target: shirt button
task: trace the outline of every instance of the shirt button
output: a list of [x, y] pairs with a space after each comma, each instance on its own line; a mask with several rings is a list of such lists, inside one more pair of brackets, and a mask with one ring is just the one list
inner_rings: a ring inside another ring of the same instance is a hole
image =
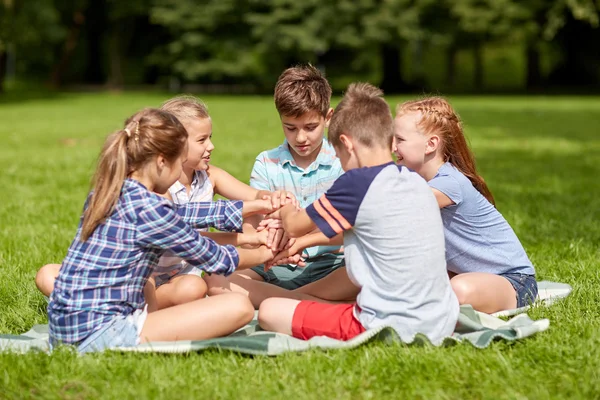
[[307, 196], [305, 196], [302, 198], [306, 201], [307, 200]]

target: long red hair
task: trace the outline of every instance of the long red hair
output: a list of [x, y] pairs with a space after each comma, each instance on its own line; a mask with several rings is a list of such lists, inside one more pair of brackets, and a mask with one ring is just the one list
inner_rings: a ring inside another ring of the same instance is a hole
[[441, 97], [434, 96], [405, 102], [398, 105], [396, 109], [396, 117], [411, 112], [418, 112], [422, 115], [418, 125], [426, 135], [434, 135], [440, 136], [441, 150], [445, 162], [449, 162], [453, 165], [471, 181], [473, 185], [491, 204], [496, 205], [493, 196], [483, 178], [477, 173], [474, 155], [468, 145], [464, 135], [461, 120], [447, 100]]

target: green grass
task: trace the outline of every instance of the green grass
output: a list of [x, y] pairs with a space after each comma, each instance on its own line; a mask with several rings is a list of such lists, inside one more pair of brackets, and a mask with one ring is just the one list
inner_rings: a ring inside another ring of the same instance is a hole
[[[351, 351], [314, 352], [286, 355], [275, 358], [242, 356], [214, 351], [187, 355], [109, 354], [79, 356], [65, 350], [54, 354], [0, 354], [0, 398], [229, 398], [341, 398], [502, 398], [598, 398], [600, 394], [600, 206], [599, 196], [600, 156], [600, 98], [459, 97], [450, 99], [461, 114], [481, 172], [496, 197], [498, 208], [513, 226], [537, 268], [539, 278], [570, 283], [575, 289], [569, 298], [549, 308], [535, 308], [529, 313], [534, 319], [550, 318], [549, 331], [513, 344], [498, 342], [481, 351], [466, 345], [444, 348], [371, 345]], [[96, 158], [106, 134], [120, 127], [123, 120], [140, 107], [158, 105], [169, 95], [153, 93], [99, 94], [61, 94], [34, 99], [18, 98], [0, 101], [0, 185], [2, 189], [0, 216], [0, 332], [19, 334], [39, 323], [47, 323], [44, 298], [36, 291], [33, 279], [41, 264], [61, 261], [73, 237]], [[283, 138], [271, 98], [263, 97], [205, 97], [214, 121], [215, 163], [247, 182], [254, 157], [262, 150], [279, 145]], [[402, 99], [390, 98], [390, 105]]]

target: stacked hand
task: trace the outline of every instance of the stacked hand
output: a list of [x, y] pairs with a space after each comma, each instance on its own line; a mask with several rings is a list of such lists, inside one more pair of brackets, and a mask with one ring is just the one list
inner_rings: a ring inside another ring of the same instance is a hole
[[296, 239], [290, 238], [284, 230], [282, 222], [280, 218], [279, 211], [283, 206], [290, 204], [299, 209], [298, 201], [291, 192], [283, 191], [277, 191], [268, 196], [262, 198], [271, 202], [272, 211], [260, 222], [257, 228], [257, 232], [261, 240], [266, 237], [266, 239], [263, 243], [273, 252], [274, 258], [265, 264], [265, 270], [270, 269], [273, 265], [289, 264], [305, 265], [304, 261], [299, 253], [303, 250], [293, 246], [297, 243]]
[[273, 208], [273, 212], [288, 204], [291, 204], [298, 207], [298, 202], [294, 194], [288, 191], [283, 190], [281, 191], [275, 191], [269, 196], [263, 196], [263, 198], [270, 198]]
[[300, 267], [306, 266], [305, 259], [302, 254], [305, 247], [301, 245], [301, 241], [294, 239], [290, 239], [294, 241], [291, 245], [287, 246], [276, 254], [273, 259], [265, 264], [265, 270], [267, 270], [274, 266], [279, 265], [290, 264], [294, 264]]

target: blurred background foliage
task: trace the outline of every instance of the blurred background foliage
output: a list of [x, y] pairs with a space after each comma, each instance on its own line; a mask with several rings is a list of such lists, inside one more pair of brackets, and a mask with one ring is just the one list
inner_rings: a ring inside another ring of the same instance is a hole
[[343, 0], [326, 2], [317, 0], [126, 0], [0, 0], [0, 90], [35, 86], [56, 88], [83, 87], [117, 89], [153, 86], [179, 91], [202, 91], [269, 93], [281, 70], [293, 64], [310, 62], [325, 70], [337, 92], [354, 80], [367, 80], [379, 85], [387, 92], [597, 92], [600, 88], [600, 0]]

